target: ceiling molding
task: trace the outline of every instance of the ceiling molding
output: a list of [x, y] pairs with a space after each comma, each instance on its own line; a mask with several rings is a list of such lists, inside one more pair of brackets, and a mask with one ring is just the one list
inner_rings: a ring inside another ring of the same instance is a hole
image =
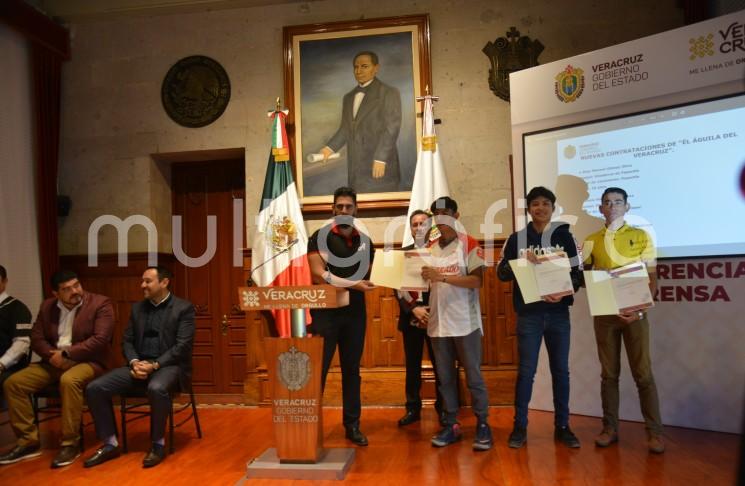
[[108, 0], [104, 1], [94, 0], [26, 0], [31, 4], [53, 17], [67, 23], [77, 23], [107, 20], [124, 17], [142, 17], [186, 13], [206, 12], [218, 10], [267, 6], [298, 3], [307, 3], [319, 0]]

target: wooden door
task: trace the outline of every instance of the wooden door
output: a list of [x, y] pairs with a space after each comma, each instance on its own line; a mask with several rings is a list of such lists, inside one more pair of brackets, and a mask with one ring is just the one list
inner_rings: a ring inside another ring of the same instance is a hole
[[[196, 393], [242, 394], [246, 368], [245, 317], [238, 305], [237, 288], [245, 284], [243, 277], [242, 249], [245, 245], [245, 219], [243, 215], [245, 189], [244, 160], [231, 160], [181, 164], [173, 164], [173, 200], [174, 216], [181, 216], [182, 244], [178, 245], [178, 225], [174, 225], [173, 235], [176, 260], [176, 291], [194, 304], [196, 312], [196, 326], [193, 356], [193, 382]], [[177, 254], [179, 245], [187, 257], [196, 259], [214, 248], [214, 255], [205, 263], [190, 262]], [[210, 226], [208, 217], [214, 217], [213, 236], [209, 237]]]

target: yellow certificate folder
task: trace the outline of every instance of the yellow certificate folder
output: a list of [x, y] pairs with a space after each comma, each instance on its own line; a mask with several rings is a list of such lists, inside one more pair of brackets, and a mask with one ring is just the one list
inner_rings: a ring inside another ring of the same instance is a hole
[[518, 283], [525, 304], [541, 301], [543, 297], [551, 295], [558, 296], [573, 295], [573, 290], [570, 273], [571, 267], [570, 262], [565, 253], [559, 252], [537, 256], [539, 264], [533, 264], [525, 258], [510, 260], [509, 264]]
[[604, 270], [586, 271], [584, 273], [590, 311], [592, 316], [609, 315], [617, 315], [621, 313], [645, 309], [653, 306], [653, 300], [648, 286], [649, 278], [646, 267], [643, 263], [635, 263], [609, 272]]
[[408, 251], [396, 250], [376, 251], [370, 281], [375, 285], [399, 290], [424, 291], [428, 289], [428, 285], [421, 276], [421, 269], [425, 264], [431, 253], [427, 250], [412, 250]]

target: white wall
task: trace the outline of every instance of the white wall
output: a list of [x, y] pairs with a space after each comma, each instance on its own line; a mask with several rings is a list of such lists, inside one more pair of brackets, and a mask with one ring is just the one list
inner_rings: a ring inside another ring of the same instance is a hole
[[0, 22], [0, 51], [3, 62], [3, 74], [0, 78], [0, 92], [3, 98], [3, 108], [0, 112], [0, 264], [7, 269], [9, 281], [8, 293], [24, 302], [35, 316], [42, 298], [42, 291], [35, 205], [32, 110], [31, 99], [31, 75], [28, 55], [29, 49], [23, 37]]

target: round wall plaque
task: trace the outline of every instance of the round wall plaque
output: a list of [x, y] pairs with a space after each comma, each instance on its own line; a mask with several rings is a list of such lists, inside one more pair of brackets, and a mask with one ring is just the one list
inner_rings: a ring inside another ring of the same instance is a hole
[[227, 74], [221, 65], [214, 60], [205, 56], [190, 56], [180, 60], [170, 68], [163, 81], [161, 93], [163, 107], [171, 119], [180, 125], [193, 128], [206, 126], [219, 118], [224, 111], [230, 99], [230, 84]]

